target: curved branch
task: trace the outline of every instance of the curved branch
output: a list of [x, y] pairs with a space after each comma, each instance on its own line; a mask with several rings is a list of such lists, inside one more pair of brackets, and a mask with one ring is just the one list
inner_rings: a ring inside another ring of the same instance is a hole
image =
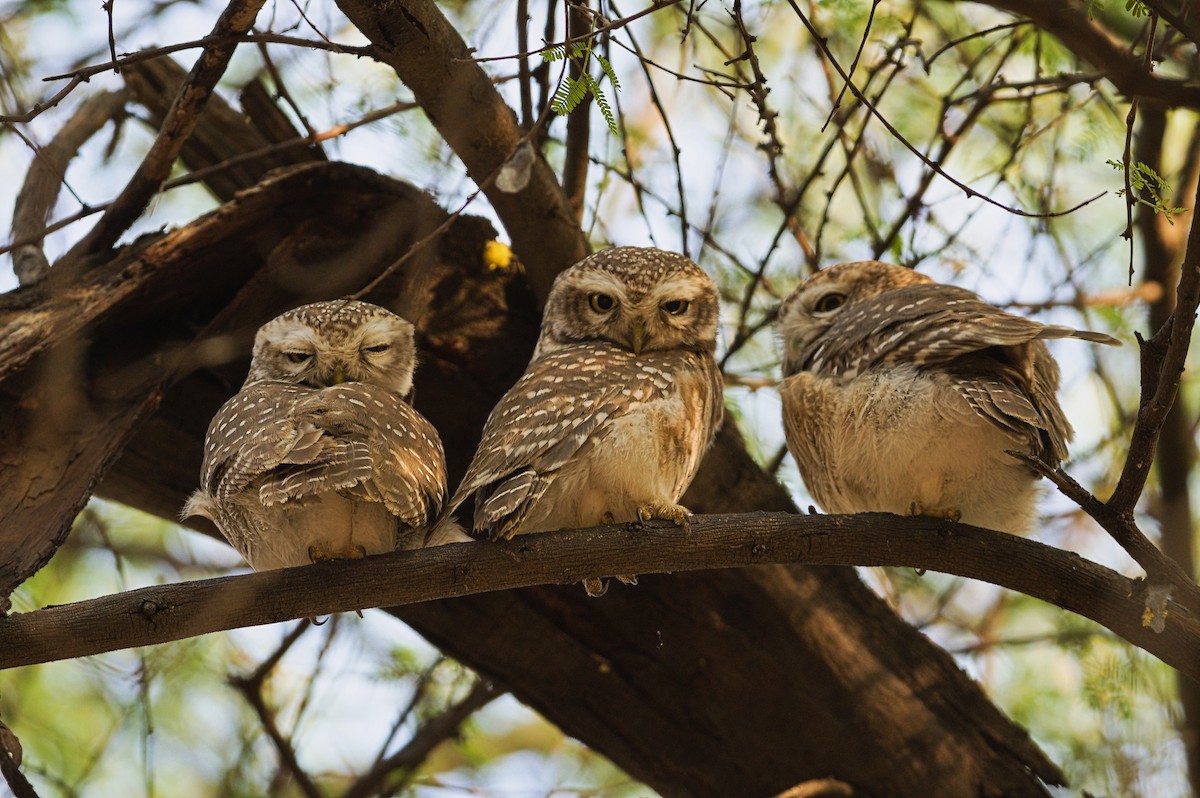
[[1200, 300], [1200, 215], [1194, 212], [1200, 206], [1200, 184], [1193, 203], [1193, 216], [1176, 291], [1176, 308], [1149, 340], [1141, 341], [1141, 394], [1136, 422], [1130, 441], [1129, 453], [1117, 485], [1107, 504], [1113, 513], [1130, 514], [1144, 489], [1165, 420], [1177, 397], [1187, 358]]
[[1078, 4], [1070, 2], [1045, 2], [1041, 0], [971, 0], [979, 3], [1026, 17], [1044, 30], [1058, 38], [1079, 57], [1105, 72], [1105, 77], [1127, 96], [1153, 99], [1171, 107], [1200, 108], [1200, 86], [1192, 82], [1163, 78], [1148, 72], [1138, 57], [1130, 53], [1125, 45], [1116, 41], [1101, 28], [1091, 22], [1086, 11]]
[[1200, 619], [1171, 604], [1163, 615], [1163, 632], [1155, 633], [1144, 625], [1139, 583], [1074, 554], [1007, 534], [931, 519], [875, 514], [837, 516], [761, 513], [697, 516], [688, 527], [630, 524], [529, 535], [498, 544], [467, 543], [275, 571], [146, 588], [0, 618], [0, 669], [165, 642], [230, 629], [381, 606], [395, 606], [542, 584], [573, 584], [586, 577], [677, 572], [737, 566], [789, 563], [915, 567], [983, 580], [1033, 596], [1096, 621], [1200, 682]]
[[471, 59], [472, 53], [454, 27], [431, 0], [409, 0], [401, 4], [376, 3], [369, 0], [338, 0], [338, 6], [374, 47], [377, 58], [390, 66], [410, 89], [438, 131], [465, 165], [468, 175], [483, 190], [510, 237], [536, 295], [544, 300], [557, 273], [586, 255], [586, 242], [552, 169], [540, 156], [533, 158], [527, 183], [514, 192], [497, 187], [494, 177], [517, 150], [524, 137], [515, 116], [485, 72]]
[[[236, 47], [235, 41], [222, 41], [205, 47], [189, 74], [148, 152], [130, 180], [93, 229], [65, 255], [62, 263], [73, 262], [109, 248], [145, 210], [150, 201], [161, 188], [182, 148], [193, 131], [218, 81], [223, 75]], [[219, 17], [212, 35], [246, 32], [253, 23], [265, 0], [234, 0]]]
[[86, 99], [57, 133], [49, 144], [36, 153], [14, 205], [11, 236], [14, 241], [29, 240], [28, 244], [13, 248], [13, 267], [20, 283], [24, 285], [31, 284], [41, 278], [50, 266], [43, 249], [41, 236], [65, 182], [67, 168], [82, 146], [119, 113], [127, 98], [126, 91], [104, 91]]

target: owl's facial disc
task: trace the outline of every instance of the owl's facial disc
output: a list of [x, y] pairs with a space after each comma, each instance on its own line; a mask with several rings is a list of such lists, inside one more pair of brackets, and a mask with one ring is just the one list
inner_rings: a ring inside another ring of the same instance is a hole
[[651, 249], [631, 247], [616, 247], [591, 255], [560, 274], [552, 287], [534, 359], [568, 345], [601, 340], [634, 354], [672, 350], [715, 351], [719, 299], [714, 284], [701, 268], [683, 256]]
[[319, 389], [347, 382], [364, 382], [384, 387], [400, 396], [406, 396], [411, 389], [415, 358], [412, 324], [382, 308], [367, 303], [338, 301], [303, 306], [282, 315], [261, 328], [256, 339], [254, 357], [248, 381], [267, 379], [293, 383]]
[[592, 337], [608, 340], [635, 353], [675, 348], [681, 344], [696, 345], [697, 312], [705, 306], [705, 287], [687, 276], [670, 277], [644, 291], [632, 292], [613, 275], [602, 272], [582, 275], [576, 287], [580, 297], [586, 300], [578, 302], [584, 317], [593, 329]]

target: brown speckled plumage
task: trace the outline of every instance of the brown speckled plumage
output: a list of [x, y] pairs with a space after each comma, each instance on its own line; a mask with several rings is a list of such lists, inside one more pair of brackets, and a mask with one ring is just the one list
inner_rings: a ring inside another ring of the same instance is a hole
[[[207, 433], [200, 488], [185, 506], [185, 515], [207, 516], [256, 570], [304, 564], [315, 558], [357, 556], [419, 546], [446, 498], [444, 453], [435, 429], [405, 402], [415, 364], [412, 325], [384, 309], [364, 302], [337, 301], [312, 304], [287, 312], [259, 329], [249, 375], [243, 388], [218, 411]], [[449, 542], [455, 531], [447, 528], [434, 542]]]
[[966, 290], [938, 283], [911, 270], [873, 261], [842, 264], [822, 271], [802, 283], [782, 305], [779, 313], [784, 349], [784, 419], [788, 442], [809, 490], [825, 510], [833, 512], [883, 511], [960, 517], [967, 522], [1007, 531], [1024, 531], [1033, 518], [1035, 474], [1004, 451], [1021, 450], [1056, 466], [1065, 457], [1072, 432], [1058, 402], [1059, 369], [1043, 340], [1075, 337], [1098, 343], [1118, 343], [1107, 335], [1041, 323], [997, 309]]
[[[560, 274], [551, 290], [537, 348], [525, 374], [499, 402], [486, 423], [480, 446], [449, 508], [475, 497], [474, 530], [493, 537], [626, 521], [652, 516], [684, 520], [687, 511], [676, 504], [691, 480], [723, 417], [722, 386], [714, 358], [718, 302], [715, 286], [701, 268], [682, 256], [658, 250], [624, 247], [600, 251]], [[595, 295], [609, 297], [613, 304], [605, 310]]]

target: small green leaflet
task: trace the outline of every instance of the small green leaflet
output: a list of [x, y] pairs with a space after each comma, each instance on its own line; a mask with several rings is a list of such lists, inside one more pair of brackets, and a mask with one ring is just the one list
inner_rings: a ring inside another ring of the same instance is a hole
[[619, 132], [615, 114], [599, 83], [587, 69], [589, 60], [594, 57], [614, 89], [620, 91], [620, 83], [610, 62], [603, 56], [592, 49], [591, 39], [550, 47], [540, 52], [545, 63], [560, 61], [569, 58], [583, 61], [579, 78], [565, 77], [551, 101], [551, 107], [558, 115], [566, 115], [576, 109], [589, 95], [593, 97], [610, 131], [615, 135]]

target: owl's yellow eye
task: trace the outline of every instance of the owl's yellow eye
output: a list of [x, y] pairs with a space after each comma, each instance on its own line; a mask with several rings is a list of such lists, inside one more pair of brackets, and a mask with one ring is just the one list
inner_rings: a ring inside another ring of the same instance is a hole
[[294, 363], [301, 363], [312, 357], [312, 353], [295, 351], [285, 353], [288, 360]]
[[676, 299], [667, 301], [662, 304], [662, 308], [670, 315], [679, 315], [687, 311], [690, 305], [687, 300]]
[[387, 351], [392, 346], [388, 343], [382, 343], [374, 345], [363, 347], [362, 351], [366, 352], [377, 353]]
[[843, 305], [846, 299], [845, 294], [835, 293], [829, 293], [817, 300], [813, 307], [814, 311], [822, 313], [829, 312], [835, 310]]
[[601, 313], [605, 313], [611, 310], [615, 305], [615, 301], [611, 296], [601, 293], [592, 293], [588, 295], [589, 305], [594, 312]]

